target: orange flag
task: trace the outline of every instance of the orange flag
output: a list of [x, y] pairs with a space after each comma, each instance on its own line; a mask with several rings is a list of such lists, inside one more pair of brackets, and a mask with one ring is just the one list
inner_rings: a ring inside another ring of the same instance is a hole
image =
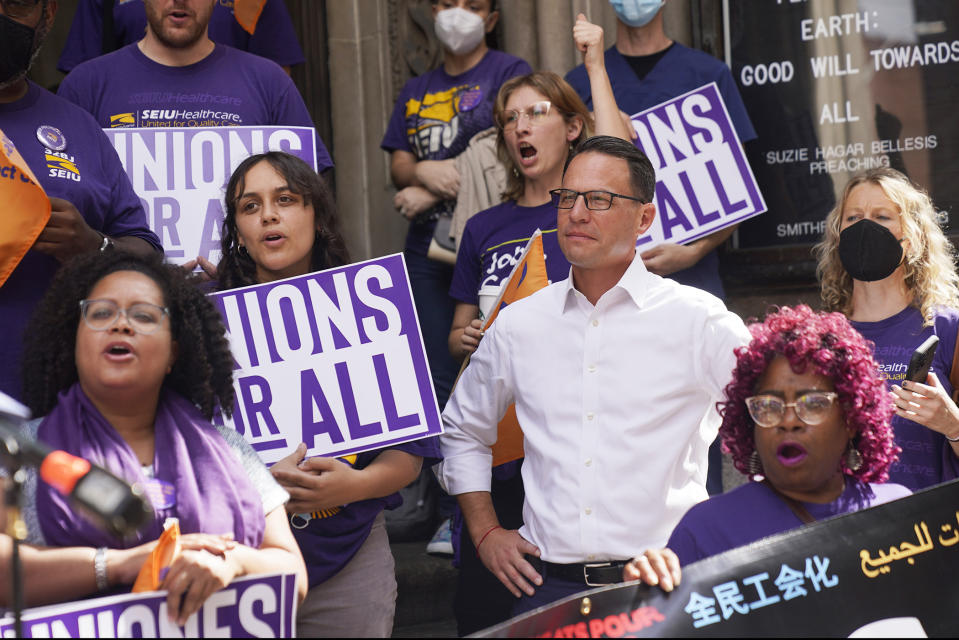
[[267, 0], [234, 0], [234, 15], [236, 20], [245, 31], [251, 35], [254, 34], [257, 24]]
[[523, 298], [548, 285], [548, 281], [542, 239], [542, 233], [538, 228], [527, 244], [522, 255], [510, 274], [490, 312], [483, 327], [484, 331], [489, 328], [501, 309], [511, 303]]
[[[542, 233], [538, 228], [527, 244], [522, 255], [509, 276], [484, 325], [483, 330], [487, 330], [503, 307], [523, 298], [548, 285], [548, 281], [542, 239]], [[498, 437], [492, 448], [492, 466], [496, 466], [524, 457], [523, 436], [514, 405], [510, 405], [498, 426]]]
[[181, 550], [179, 522], [177, 518], [167, 518], [164, 524], [164, 530], [160, 537], [156, 546], [146, 559], [139, 572], [132, 589], [133, 593], [158, 590], [170, 567], [179, 555]]
[[9, 138], [0, 129], [0, 203], [4, 203], [0, 217], [0, 286], [2, 286], [33, 244], [49, 220], [51, 212], [51, 203], [36, 178]]

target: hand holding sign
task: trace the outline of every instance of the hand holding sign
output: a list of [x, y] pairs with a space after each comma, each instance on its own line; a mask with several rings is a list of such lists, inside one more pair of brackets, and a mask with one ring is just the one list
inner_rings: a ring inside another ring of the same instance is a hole
[[51, 210], [50, 218], [38, 237], [33, 247], [36, 250], [54, 257], [60, 262], [64, 262], [77, 255], [96, 250], [102, 241], [102, 235], [90, 227], [73, 204], [66, 200], [59, 198], [50, 198]]
[[307, 449], [305, 444], [301, 443], [292, 453], [279, 461], [270, 468], [274, 477], [290, 494], [291, 498], [286, 507], [290, 513], [304, 513], [329, 510], [356, 501], [362, 484], [361, 472], [354, 469], [347, 463], [333, 458], [319, 456], [304, 460]]
[[657, 275], [666, 276], [690, 267], [697, 263], [702, 256], [695, 244], [687, 245], [680, 245], [673, 243], [664, 243], [642, 253], [641, 257], [648, 271]]
[[[181, 265], [182, 268], [189, 273], [193, 273], [194, 280], [198, 283], [206, 282], [217, 279], [217, 266], [201, 255]], [[201, 267], [201, 271], [194, 273], [197, 266]]]
[[681, 573], [679, 560], [675, 553], [667, 547], [660, 550], [649, 549], [642, 555], [638, 556], [632, 560], [624, 567], [623, 576], [624, 581], [640, 580], [644, 583], [654, 586], [658, 585], [666, 592], [670, 592], [681, 582]]
[[182, 627], [187, 619], [200, 608], [210, 595], [228, 585], [241, 573], [240, 568], [230, 555], [219, 555], [203, 550], [183, 550], [171, 566], [161, 586], [168, 591], [167, 604], [169, 618]]

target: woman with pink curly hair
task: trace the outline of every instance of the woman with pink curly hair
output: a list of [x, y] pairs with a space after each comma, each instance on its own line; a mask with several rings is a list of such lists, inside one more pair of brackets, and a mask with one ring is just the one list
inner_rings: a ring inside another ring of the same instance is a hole
[[738, 350], [733, 378], [725, 390], [726, 400], [718, 404], [723, 421], [719, 432], [725, 449], [731, 453], [735, 467], [753, 481], [695, 506], [686, 513], [672, 533], [665, 549], [648, 551], [625, 566], [624, 580], [640, 579], [669, 588], [679, 580], [679, 566], [812, 522], [886, 502], [911, 493], [899, 484], [883, 484], [899, 451], [889, 424], [894, 408], [872, 354], [872, 347], [840, 313], [816, 313], [803, 304], [794, 308], [784, 307], [749, 327], [753, 340]]

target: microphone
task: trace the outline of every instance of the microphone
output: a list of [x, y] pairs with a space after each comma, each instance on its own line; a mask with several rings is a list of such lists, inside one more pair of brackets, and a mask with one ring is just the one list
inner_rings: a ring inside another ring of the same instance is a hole
[[53, 450], [42, 442], [29, 440], [17, 427], [29, 417], [29, 409], [0, 392], [0, 464], [9, 468], [28, 466], [39, 467], [40, 477], [68, 498], [72, 506], [100, 528], [121, 537], [134, 533], [154, 518], [153, 509], [145, 499], [140, 485], [131, 485], [105, 469], [61, 450]]

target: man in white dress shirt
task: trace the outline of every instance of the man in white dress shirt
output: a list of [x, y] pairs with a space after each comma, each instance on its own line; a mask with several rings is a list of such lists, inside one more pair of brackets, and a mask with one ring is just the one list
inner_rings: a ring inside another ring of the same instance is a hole
[[[750, 336], [742, 321], [711, 294], [649, 273], [635, 251], [636, 239], [655, 221], [654, 170], [645, 155], [629, 142], [602, 136], [589, 139], [572, 155], [560, 189], [553, 192], [558, 208], [558, 243], [571, 264], [571, 276], [503, 309], [464, 371], [443, 414], [446, 431], [440, 440], [445, 460], [436, 472], [447, 490], [459, 500], [472, 541], [485, 565], [519, 599], [514, 615], [588, 588], [621, 581], [623, 563], [647, 549], [663, 547], [674, 526], [689, 507], [706, 498], [707, 447], [717, 435], [718, 417], [709, 409], [720, 399], [735, 364], [734, 348], [747, 343]], [[513, 402], [526, 440], [522, 473], [525, 486], [524, 524], [518, 531], [500, 528], [489, 495], [492, 444], [496, 441], [498, 421]], [[654, 568], [667, 581], [666, 568]]]

